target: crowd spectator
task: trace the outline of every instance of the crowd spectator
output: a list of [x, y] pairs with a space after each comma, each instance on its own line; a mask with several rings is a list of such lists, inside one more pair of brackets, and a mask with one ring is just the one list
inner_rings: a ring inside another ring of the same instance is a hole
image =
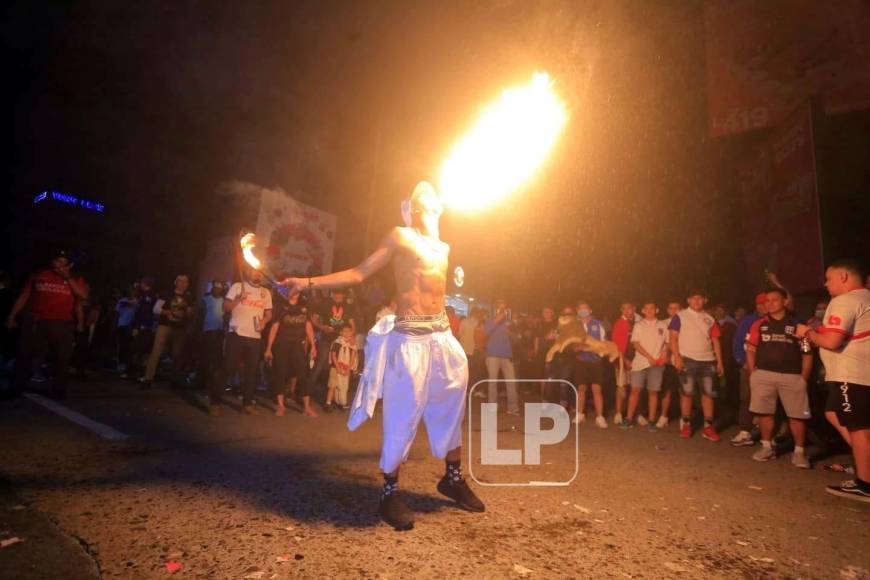
[[[663, 429], [668, 426], [672, 401], [672, 394], [680, 392], [681, 388], [679, 374], [674, 364], [674, 360], [673, 353], [668, 345], [668, 355], [663, 374], [661, 404], [661, 413], [656, 424], [657, 429]], [[667, 304], [667, 319], [668, 325], [672, 321], [683, 308], [681, 302], [673, 300]]]
[[819, 330], [824, 324], [824, 316], [829, 304], [827, 300], [819, 300], [814, 307], [813, 315], [807, 320], [806, 325], [814, 330]]
[[490, 383], [488, 385], [488, 403], [498, 403], [498, 381], [500, 372], [506, 382], [507, 398], [507, 413], [511, 415], [519, 415], [520, 411], [515, 368], [513, 361], [512, 335], [514, 330], [506, 300], [498, 299], [495, 303], [495, 311], [493, 319], [486, 321], [484, 327], [487, 336], [485, 362]]
[[[558, 321], [555, 316], [555, 312], [552, 306], [545, 306], [541, 312], [541, 320], [534, 338], [534, 354], [537, 364], [537, 369], [543, 373], [539, 376], [547, 377], [551, 377], [551, 369], [546, 368], [545, 357], [557, 338]], [[555, 394], [546, 392], [548, 383], [543, 380], [540, 387], [542, 400], [547, 400]]]
[[810, 417], [810, 411], [807, 386], [812, 366], [812, 355], [808, 341], [796, 336], [797, 321], [786, 313], [785, 309], [786, 293], [778, 288], [767, 293], [766, 308], [767, 314], [752, 325], [747, 343], [747, 366], [750, 376], [751, 396], [750, 411], [757, 416], [761, 434], [761, 448], [751, 457], [757, 461], [767, 461], [776, 457], [772, 442], [777, 399], [782, 403], [795, 444], [792, 462], [796, 467], [808, 469], [811, 465], [805, 453], [806, 423]]
[[115, 335], [116, 339], [117, 349], [118, 372], [125, 373], [131, 354], [132, 329], [133, 319], [138, 305], [139, 295], [138, 287], [134, 286], [130, 286], [127, 291], [126, 295], [119, 298], [115, 305], [116, 321], [116, 331]]
[[486, 368], [483, 359], [484, 354], [477, 351], [476, 346], [475, 336], [477, 328], [480, 323], [480, 314], [477, 308], [471, 306], [468, 316], [462, 318], [459, 327], [458, 339], [468, 360], [469, 366], [469, 387], [471, 387], [479, 381], [483, 376], [482, 369]]
[[285, 400], [287, 396], [294, 398], [299, 397], [303, 404], [303, 414], [313, 418], [318, 416], [312, 407], [308, 379], [309, 361], [317, 356], [314, 331], [307, 306], [302, 300], [300, 292], [296, 291], [289, 294], [286, 304], [278, 308], [271, 327], [264, 356], [266, 362], [272, 366], [271, 384], [273, 394], [276, 399], [276, 415], [281, 416], [285, 415]]
[[[608, 428], [604, 413], [604, 404], [602, 386], [604, 371], [604, 361], [599, 355], [588, 351], [582, 351], [576, 354], [574, 364], [574, 381], [578, 390], [578, 402], [574, 422], [578, 424], [585, 422], [586, 395], [587, 389], [591, 389], [596, 416], [595, 423], [600, 428]], [[579, 301], [577, 311], [578, 319], [589, 337], [599, 340], [606, 340], [606, 332], [603, 323], [592, 315], [592, 310], [588, 302]]]
[[340, 328], [346, 324], [350, 325], [354, 336], [356, 332], [356, 312], [346, 301], [347, 294], [345, 289], [334, 289], [331, 294], [331, 298], [312, 313], [312, 321], [315, 329], [319, 334], [316, 352], [315, 366], [309, 376], [309, 392], [313, 394], [317, 391], [318, 381], [321, 375], [329, 365], [329, 354], [332, 343], [338, 337]]
[[327, 392], [324, 410], [329, 413], [333, 408], [344, 410], [349, 409], [348, 395], [351, 374], [357, 371], [358, 358], [357, 347], [353, 337], [353, 330], [350, 324], [345, 324], [339, 328], [339, 335], [330, 346], [329, 359], [330, 367]]
[[224, 308], [226, 289], [226, 283], [221, 280], [212, 280], [209, 290], [200, 300], [197, 318], [199, 323], [199, 330], [201, 331], [197, 364], [197, 380], [200, 386], [207, 388], [216, 380], [223, 365], [223, 348], [225, 336], [225, 316]]
[[171, 380], [172, 386], [178, 386], [183, 368], [181, 359], [193, 310], [192, 298], [189, 292], [190, 280], [186, 274], [179, 274], [174, 280], [172, 293], [164, 299], [158, 299], [154, 305], [154, 314], [158, 316], [158, 324], [154, 337], [152, 349], [147, 362], [145, 373], [141, 381], [141, 388], [147, 390], [151, 388], [161, 358], [165, 350], [169, 347], [172, 359], [173, 369]]
[[85, 280], [73, 272], [73, 263], [64, 251], [57, 251], [52, 258], [49, 268], [41, 270], [30, 276], [12, 307], [6, 322], [7, 328], [12, 328], [19, 324], [19, 316], [29, 304], [29, 311], [21, 322], [20, 352], [17, 357], [8, 395], [18, 396], [26, 387], [33, 373], [34, 359], [45, 356], [52, 364], [52, 382], [49, 394], [52, 398], [61, 399], [65, 396], [68, 367], [74, 346], [75, 319], [78, 302], [88, 298], [90, 290]]
[[767, 314], [767, 294], [762, 292], [755, 296], [755, 311], [743, 317], [739, 323], [732, 342], [732, 354], [735, 362], [739, 367], [739, 401], [737, 417], [739, 431], [730, 441], [731, 445], [736, 447], [745, 446], [753, 446], [756, 442], [751, 433], [754, 427], [754, 422], [752, 414], [749, 409], [751, 398], [749, 366], [747, 362], [746, 345], [752, 325]]
[[155, 319], [154, 308], [157, 298], [155, 291], [153, 278], [145, 276], [139, 281], [139, 298], [137, 306], [131, 325], [132, 346], [130, 359], [127, 363], [126, 372], [122, 374], [122, 378], [134, 377], [142, 371], [143, 362], [152, 349], [154, 334]]
[[[621, 355], [616, 371], [616, 382], [614, 424], [619, 425], [623, 423], [623, 413], [628, 387], [631, 383], [630, 372], [634, 355], [634, 350], [630, 339], [635, 322], [636, 308], [632, 302], [623, 302], [620, 306], [620, 316], [613, 324], [612, 339], [616, 344]], [[645, 425], [646, 421], [641, 417], [640, 425]]]
[[[262, 286], [262, 273], [252, 268], [245, 268], [245, 280], [232, 284], [223, 303], [224, 311], [231, 314], [225, 343], [224, 362], [226, 376], [231, 377], [241, 365], [242, 383], [242, 413], [250, 415], [260, 414], [254, 405], [254, 396], [261, 355], [261, 333], [270, 320], [272, 313], [272, 296], [270, 291]], [[222, 381], [212, 381], [210, 415], [221, 416]]]
[[451, 306], [446, 306], [445, 310], [451, 330], [454, 336], [458, 338], [459, 333], [460, 319], [457, 315], [454, 308]]
[[658, 319], [658, 308], [654, 301], [646, 301], [642, 307], [643, 319], [633, 325], [631, 341], [635, 354], [631, 366], [631, 387], [626, 416], [620, 426], [624, 428], [633, 428], [640, 395], [645, 387], [648, 391], [648, 421], [650, 430], [656, 430], [658, 399], [662, 384], [665, 366], [668, 356], [668, 322]]
[[670, 337], [670, 347], [674, 355], [674, 365], [680, 374], [681, 386], [681, 413], [680, 436], [689, 439], [692, 435], [692, 409], [693, 397], [697, 386], [701, 387], [702, 408], [704, 420], [702, 436], [710, 441], [717, 442], [721, 439], [713, 424], [714, 418], [714, 401], [717, 394], [715, 383], [717, 375], [721, 377], [724, 372], [719, 336], [721, 332], [714, 318], [704, 310], [707, 300], [707, 294], [701, 290], [692, 290], [687, 298], [688, 308], [680, 311], [669, 323]]
[[798, 325], [797, 336], [805, 337], [820, 348], [820, 354], [826, 370], [826, 384], [828, 388], [827, 418], [851, 447], [855, 462], [856, 478], [827, 488], [829, 493], [870, 503], [870, 290], [863, 286], [865, 274], [860, 265], [852, 260], [838, 260], [829, 265], [825, 273], [826, 287], [832, 298], [824, 316], [824, 324], [819, 331], [804, 325]]
[[714, 306], [712, 313], [720, 328], [720, 344], [724, 346], [722, 353], [724, 371], [721, 390], [724, 396], [720, 403], [723, 414], [726, 409], [729, 420], [727, 424], [733, 424], [738, 422], [740, 403], [739, 368], [733, 356], [732, 347], [737, 330], [737, 322], [729, 313], [726, 305], [719, 303]]
[[[0, 271], [0, 317], [5, 321], [8, 317], [14, 302], [14, 297], [11, 285], [11, 281], [8, 273], [4, 271]], [[9, 361], [14, 358], [14, 342], [12, 338], [13, 334], [12, 329], [7, 328], [5, 323], [0, 329], [0, 368], [5, 367]]]

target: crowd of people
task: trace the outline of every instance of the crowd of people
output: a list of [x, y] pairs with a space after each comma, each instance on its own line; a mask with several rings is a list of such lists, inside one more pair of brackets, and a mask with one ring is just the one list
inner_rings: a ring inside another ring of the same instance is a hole
[[[589, 302], [543, 307], [538, 315], [514, 313], [505, 300], [496, 300], [492, 309], [472, 307], [464, 317], [448, 307], [446, 316], [470, 363], [469, 387], [487, 379], [487, 389], [474, 389], [474, 395], [497, 404], [504, 384], [507, 415], [522, 415], [524, 400], [544, 400], [565, 406], [578, 428], [588, 420], [599, 428], [660, 430], [677, 420], [680, 438], [690, 438], [698, 429], [703, 438], [718, 443], [721, 430], [736, 424], [737, 432], [729, 441], [735, 447], [759, 446], [751, 458], [767, 462], [791, 447], [791, 463], [798, 468], [812, 467], [808, 446], [831, 451], [844, 444], [853, 448], [856, 466], [832, 464], [830, 469], [857, 470], [857, 477], [830, 492], [870, 499], [870, 291], [859, 264], [843, 260], [828, 267], [826, 285], [832, 300], [819, 300], [808, 320], [795, 317], [793, 297], [774, 275], [769, 275], [769, 288], [755, 296], [753, 311], [709, 303], [706, 291], [694, 288], [682, 300], [623, 302], [614, 321], [596, 316]], [[209, 415], [220, 417], [229, 391], [237, 391], [243, 414], [258, 415], [255, 395], [265, 385], [270, 391], [276, 415], [283, 416], [290, 405], [312, 418], [323, 412], [346, 411], [364, 358], [365, 329], [397, 308], [393, 300], [366, 301], [338, 288], [323, 296], [296, 291], [282, 297], [266, 286], [259, 271], [248, 268], [239, 282], [212, 281], [204, 297], [192, 297], [190, 277], [179, 273], [168, 292], [157, 294], [154, 279], [144, 276], [109, 306], [99, 304], [65, 253], [57, 252], [48, 268], [34, 273], [8, 307], [7, 332], [18, 328], [18, 347], [6, 397], [22, 394], [43, 360], [51, 372], [49, 397], [64, 398], [69, 365], [84, 379], [100, 336], [111, 346], [111, 360], [121, 377], [137, 381], [145, 391], [162, 376], [175, 388], [199, 388], [209, 392]], [[561, 321], [577, 321], [587, 339], [613, 342], [619, 354], [614, 363], [579, 342], [561, 351], [557, 346]]]

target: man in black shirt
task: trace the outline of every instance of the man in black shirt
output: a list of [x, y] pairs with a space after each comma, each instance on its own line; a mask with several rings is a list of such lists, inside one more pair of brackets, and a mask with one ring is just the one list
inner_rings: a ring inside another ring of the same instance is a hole
[[181, 358], [187, 331], [187, 327], [193, 311], [192, 297], [188, 291], [189, 283], [189, 277], [183, 273], [175, 278], [173, 293], [164, 300], [158, 300], [155, 304], [155, 312], [159, 311], [159, 320], [152, 349], [147, 363], [146, 370], [141, 382], [143, 389], [150, 389], [156, 373], [160, 359], [168, 344], [171, 349], [174, 370], [172, 380], [173, 385], [177, 384], [181, 367]]
[[312, 320], [315, 330], [319, 332], [316, 363], [309, 377], [309, 393], [314, 392], [319, 377], [329, 363], [329, 351], [331, 344], [338, 336], [339, 329], [345, 324], [349, 324], [353, 330], [354, 337], [356, 334], [355, 313], [353, 309], [346, 301], [346, 291], [342, 288], [337, 288], [332, 290], [332, 299], [325, 302], [319, 310], [312, 315]]
[[776, 457], [771, 441], [774, 429], [774, 417], [778, 397], [782, 402], [795, 443], [792, 462], [796, 467], [811, 468], [805, 453], [806, 423], [810, 416], [807, 392], [807, 384], [812, 366], [812, 355], [809, 343], [796, 335], [797, 321], [788, 316], [785, 308], [786, 292], [777, 288], [767, 293], [766, 305], [768, 314], [754, 323], [751, 327], [748, 340], [747, 358], [751, 390], [750, 411], [758, 416], [762, 447], [752, 457], [757, 461], [767, 461]]
[[264, 357], [267, 363], [272, 365], [272, 390], [276, 400], [276, 415], [283, 416], [285, 412], [285, 397], [289, 386], [290, 396], [298, 395], [303, 400], [303, 414], [310, 417], [318, 417], [311, 406], [307, 373], [309, 359], [317, 356], [317, 350], [315, 345], [313, 326], [310, 319], [307, 306], [300, 301], [300, 292], [296, 290], [290, 293], [287, 304], [280, 309], [270, 330]]
[[[550, 376], [550, 370], [544, 359], [547, 353], [554, 343], [557, 335], [558, 320], [556, 319], [554, 309], [550, 306], [545, 306], [542, 310], [541, 314], [542, 318], [534, 338], [534, 357], [537, 363], [537, 370], [545, 372], [544, 376]], [[547, 387], [549, 383], [542, 381], [540, 385], [542, 401], [548, 401], [557, 394], [547, 392]], [[558, 391], [560, 390], [557, 386], [554, 390]]]

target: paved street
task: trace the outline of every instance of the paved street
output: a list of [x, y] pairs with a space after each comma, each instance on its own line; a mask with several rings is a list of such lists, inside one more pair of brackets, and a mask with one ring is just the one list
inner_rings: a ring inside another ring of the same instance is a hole
[[[870, 505], [829, 496], [822, 488], [844, 477], [821, 470], [797, 471], [785, 456], [769, 465], [750, 461], [751, 449], [736, 449], [700, 439], [679, 440], [675, 425], [660, 433], [581, 427], [581, 473], [571, 486], [546, 488], [476, 487], [487, 506], [486, 514], [462, 513], [434, 491], [444, 465], [430, 457], [422, 429], [400, 480], [418, 517], [415, 530], [400, 534], [380, 523], [375, 511], [381, 481], [377, 470], [380, 417], [353, 433], [346, 432], [344, 416], [332, 413], [311, 421], [292, 411], [282, 419], [269, 414], [246, 417], [230, 406], [219, 420], [208, 416], [201, 398], [160, 388], [142, 393], [133, 383], [98, 379], [73, 386], [65, 406], [129, 436], [123, 441], [109, 441], [27, 399], [0, 404], [0, 476], [9, 482], [2, 489], [1, 541], [15, 536], [23, 540], [0, 549], [0, 576], [7, 578], [162, 578], [168, 576], [226, 578], [503, 578], [676, 577], [733, 578], [863, 578], [870, 568]], [[552, 470], [573, 460], [573, 447], [567, 441], [546, 456]], [[508, 430], [500, 434], [499, 445], [521, 448], [520, 436]]]

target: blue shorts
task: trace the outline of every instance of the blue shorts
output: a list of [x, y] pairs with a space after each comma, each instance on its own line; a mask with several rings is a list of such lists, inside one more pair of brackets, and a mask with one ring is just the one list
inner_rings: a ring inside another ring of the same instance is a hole
[[680, 373], [680, 381], [683, 394], [687, 396], [694, 395], [696, 388], [696, 384], [700, 384], [704, 395], [714, 398], [718, 395], [715, 388], [715, 383], [717, 372], [715, 361], [697, 361], [683, 356], [684, 369]]
[[652, 392], [658, 392], [661, 390], [665, 368], [662, 364], [661, 366], [651, 366], [645, 369], [637, 371], [631, 371], [631, 387], [634, 389], [642, 389], [645, 387]]

